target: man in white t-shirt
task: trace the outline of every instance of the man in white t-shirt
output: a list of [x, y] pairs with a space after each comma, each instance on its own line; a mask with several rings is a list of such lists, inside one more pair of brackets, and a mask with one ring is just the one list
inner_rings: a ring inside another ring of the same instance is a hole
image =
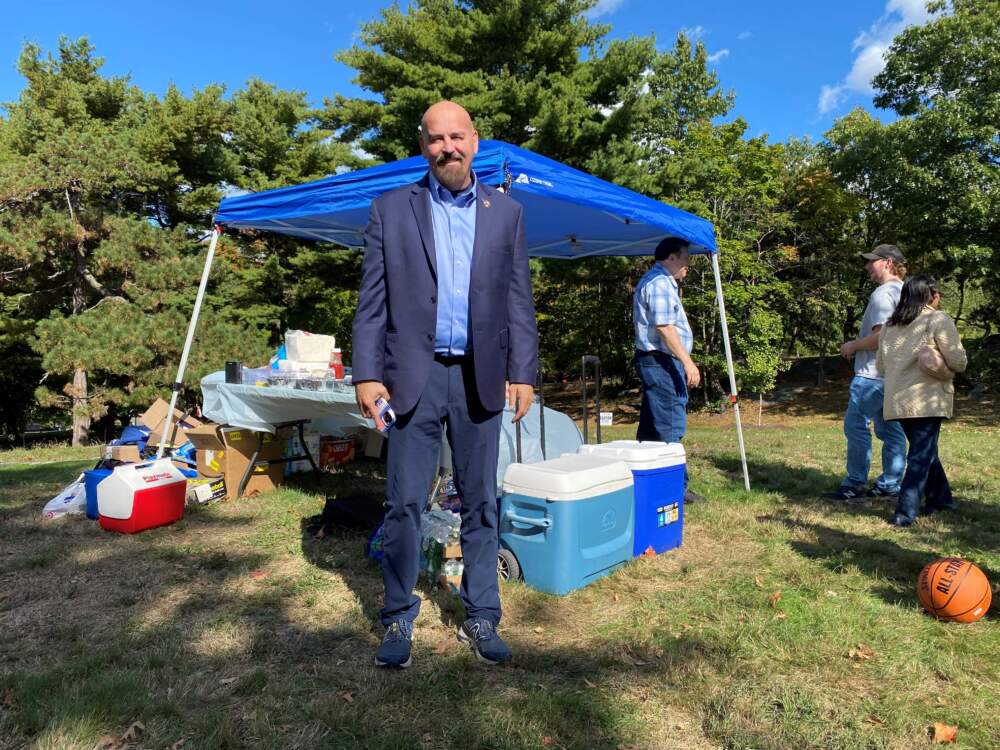
[[[846, 475], [837, 491], [824, 494], [825, 498], [850, 502], [862, 502], [867, 498], [896, 498], [905, 467], [906, 447], [905, 435], [898, 422], [884, 420], [883, 415], [884, 384], [875, 364], [879, 333], [898, 303], [906, 271], [904, 257], [895, 245], [880, 244], [870, 253], [862, 253], [870, 279], [878, 285], [870, 297], [864, 313], [858, 338], [844, 343], [840, 349], [841, 356], [854, 361], [854, 377], [851, 382], [849, 402], [844, 420], [844, 432], [847, 439]], [[872, 451], [871, 427], [873, 423], [876, 435], [882, 442], [882, 473], [871, 488], [867, 487]]]

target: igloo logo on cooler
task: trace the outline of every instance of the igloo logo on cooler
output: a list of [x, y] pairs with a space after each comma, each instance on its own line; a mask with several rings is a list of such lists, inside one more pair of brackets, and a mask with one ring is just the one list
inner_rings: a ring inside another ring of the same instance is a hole
[[143, 475], [142, 478], [143, 481], [148, 484], [157, 482], [163, 480], [168, 480], [172, 478], [172, 474], [168, 472], [162, 472], [162, 473]]

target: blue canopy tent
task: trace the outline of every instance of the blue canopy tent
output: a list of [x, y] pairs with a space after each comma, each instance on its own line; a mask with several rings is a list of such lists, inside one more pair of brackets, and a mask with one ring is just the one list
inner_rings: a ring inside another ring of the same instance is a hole
[[[652, 255], [657, 244], [666, 237], [680, 237], [691, 243], [691, 252], [711, 256], [746, 490], [749, 484], [734, 372], [714, 232], [709, 221], [521, 148], [499, 141], [481, 140], [473, 165], [477, 178], [491, 185], [500, 186], [524, 207], [527, 246], [530, 256], [571, 259], [594, 256], [633, 256]], [[425, 159], [419, 156], [294, 186], [223, 199], [214, 218], [215, 225], [171, 400], [171, 408], [176, 402], [216, 246], [223, 227], [248, 228], [285, 234], [355, 248], [363, 248], [363, 234], [371, 201], [383, 193], [420, 179], [428, 171]]]

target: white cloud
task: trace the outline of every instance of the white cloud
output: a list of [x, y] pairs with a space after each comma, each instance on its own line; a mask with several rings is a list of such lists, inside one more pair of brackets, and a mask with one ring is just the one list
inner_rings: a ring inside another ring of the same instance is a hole
[[818, 109], [820, 114], [826, 114], [840, 106], [847, 96], [847, 92], [844, 86], [835, 86], [823, 85], [819, 96]]
[[751, 38], [753, 34], [750, 30], [746, 30], [741, 32], [737, 36], [737, 40], [745, 40]]
[[626, 0], [598, 0], [595, 6], [588, 11], [585, 15], [591, 19], [614, 13]]
[[853, 94], [869, 95], [873, 93], [872, 81], [885, 67], [885, 55], [894, 38], [908, 26], [925, 24], [930, 18], [925, 5], [926, 0], [888, 0], [883, 15], [869, 28], [860, 32], [854, 40], [852, 46], [855, 56], [850, 70], [843, 80], [835, 85], [822, 85], [817, 105], [820, 114], [825, 114], [837, 108]]
[[850, 91], [868, 94], [873, 93], [872, 82], [873, 78], [881, 72], [885, 64], [884, 55], [887, 48], [876, 42], [863, 47], [855, 59], [851, 69], [844, 81], [844, 85]]
[[683, 33], [692, 40], [699, 40], [708, 33], [707, 29], [701, 25], [698, 25], [692, 28], [688, 27], [683, 27], [680, 32]]
[[724, 48], [712, 54], [708, 55], [707, 60], [710, 63], [715, 63], [721, 60], [726, 57], [730, 54], [730, 50], [728, 48]]

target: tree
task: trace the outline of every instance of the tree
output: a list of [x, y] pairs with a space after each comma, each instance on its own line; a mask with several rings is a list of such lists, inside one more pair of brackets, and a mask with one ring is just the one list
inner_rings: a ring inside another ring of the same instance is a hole
[[[637, 91], [630, 92], [626, 133], [592, 156], [588, 165], [594, 173], [710, 219], [715, 224], [728, 314], [744, 323], [731, 329], [736, 374], [743, 388], [759, 391], [770, 390], [781, 367], [781, 347], [785, 329], [778, 311], [788, 290], [777, 274], [787, 262], [779, 247], [790, 218], [782, 205], [783, 167], [781, 148], [767, 143], [766, 137], [746, 138], [747, 124], [741, 118], [727, 123], [717, 121], [728, 114], [734, 101], [733, 93], [722, 89], [717, 75], [708, 69], [708, 55], [703, 45], [680, 33], [671, 49], [653, 54]], [[685, 306], [695, 332], [695, 357], [705, 369], [703, 397], [707, 402], [725, 389], [725, 362], [713, 275], [707, 263], [694, 262], [685, 285]], [[649, 264], [649, 260], [633, 262], [630, 288]], [[627, 318], [618, 335], [631, 344]]]
[[[240, 257], [255, 259], [239, 273], [227, 276], [220, 284], [219, 295], [234, 302], [246, 323], [270, 329], [276, 337], [287, 326], [333, 334], [349, 358], [351, 327], [360, 277], [361, 254], [302, 241], [286, 236], [247, 231], [230, 234], [241, 246]], [[309, 107], [303, 92], [280, 90], [255, 78], [233, 96], [228, 144], [238, 166], [233, 180], [236, 187], [256, 191], [302, 183], [371, 163], [334, 138], [332, 131], [322, 128], [320, 113]]]
[[427, 106], [442, 98], [454, 99], [470, 110], [482, 137], [502, 139], [580, 166], [615, 134], [617, 126], [613, 110], [629, 98], [626, 92], [637, 90], [655, 51], [651, 38], [601, 43], [610, 27], [590, 22], [583, 13], [594, 5], [596, 0], [522, 0], [516, 3], [493, 0], [418, 0], [404, 13], [397, 4], [383, 10], [380, 18], [363, 25], [359, 43], [336, 57], [359, 72], [356, 81], [376, 98], [347, 98], [339, 95], [327, 101], [324, 123], [338, 131], [345, 142], [358, 142], [368, 152], [386, 161], [418, 154], [417, 125]]
[[280, 90], [273, 85], [254, 78], [244, 88], [234, 93], [229, 121], [227, 145], [236, 165], [233, 183], [240, 188], [253, 191], [265, 190], [322, 178], [342, 168], [361, 166], [365, 162], [352, 153], [349, 147], [333, 139], [334, 133], [320, 126], [320, 114], [308, 105], [305, 92]]
[[891, 126], [902, 154], [903, 175], [897, 194], [902, 216], [901, 232], [931, 271], [954, 279], [959, 292], [958, 315], [963, 317], [968, 291], [979, 299], [966, 319], [984, 333], [982, 353], [974, 358], [974, 369], [1000, 382], [1000, 369], [994, 363], [1000, 344], [989, 339], [1000, 327], [1000, 145], [1000, 3], [996, 0], [954, 0], [929, 4], [934, 18], [924, 26], [910, 27], [895, 38], [886, 56], [886, 68], [874, 79], [877, 106], [893, 108], [902, 118]]
[[[786, 336], [781, 348], [789, 354], [820, 354], [835, 353], [842, 342], [853, 336], [864, 302], [860, 289], [866, 276], [857, 255], [870, 249], [864, 219], [872, 212], [863, 210], [862, 196], [842, 186], [834, 174], [824, 146], [804, 141], [791, 140], [784, 145], [784, 194], [782, 200], [791, 220], [780, 247], [788, 260], [780, 275], [788, 285], [789, 292], [779, 312], [786, 323]], [[825, 358], [820, 356], [819, 382], [825, 377]]]
[[[17, 102], [6, 105], [9, 117], [0, 123], [0, 268], [4, 330], [19, 330], [39, 355], [46, 378], [35, 394], [41, 404], [72, 409], [75, 444], [85, 440], [91, 420], [144, 404], [173, 378], [200, 269], [203, 231], [218, 200], [221, 183], [234, 180], [235, 160], [224, 139], [230, 107], [222, 98], [222, 87], [211, 86], [187, 98], [171, 87], [162, 100], [144, 94], [123, 78], [100, 76], [101, 61], [87, 40], [60, 40], [57, 56], [43, 57], [36, 45], [26, 45], [17, 66], [28, 81]], [[192, 357], [191, 375], [198, 379], [215, 362], [229, 357], [260, 358], [266, 355], [267, 333], [257, 320], [246, 321], [246, 310], [211, 300], [200, 330], [202, 341], [211, 341]], [[221, 276], [253, 260], [227, 254], [223, 246]]]
[[[678, 198], [678, 204], [711, 220], [715, 223], [725, 301], [730, 319], [740, 323], [730, 327], [736, 374], [742, 388], [761, 393], [771, 390], [783, 365], [781, 344], [784, 338], [784, 324], [780, 312], [787, 304], [788, 284], [780, 277], [789, 260], [781, 242], [791, 220], [781, 201], [783, 194], [783, 163], [781, 147], [769, 144], [765, 135], [746, 139], [746, 122], [739, 118], [730, 123], [719, 125], [703, 122], [691, 125], [668, 171], [659, 178]], [[713, 276], [706, 262], [692, 266], [686, 285], [685, 305], [696, 328], [696, 358], [705, 368], [703, 395], [706, 400], [727, 389], [725, 382], [725, 363]]]

